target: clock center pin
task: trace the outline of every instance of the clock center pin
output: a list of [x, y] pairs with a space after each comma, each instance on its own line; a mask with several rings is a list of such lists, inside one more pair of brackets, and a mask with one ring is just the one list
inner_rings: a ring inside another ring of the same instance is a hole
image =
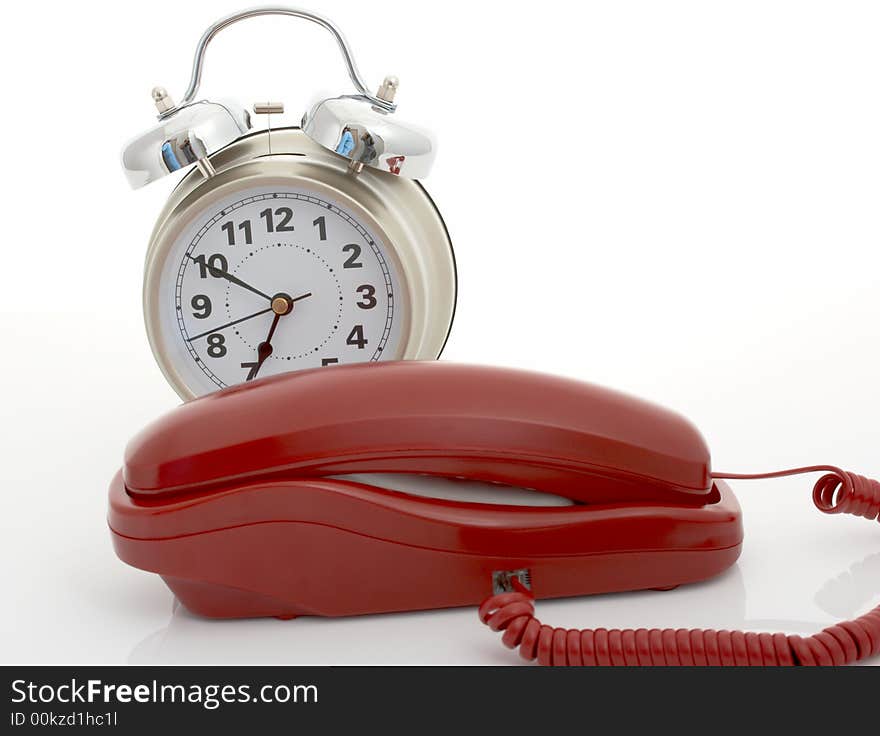
[[292, 300], [289, 296], [282, 294], [278, 294], [273, 297], [271, 304], [273, 312], [278, 315], [285, 315], [292, 311], [294, 305]]

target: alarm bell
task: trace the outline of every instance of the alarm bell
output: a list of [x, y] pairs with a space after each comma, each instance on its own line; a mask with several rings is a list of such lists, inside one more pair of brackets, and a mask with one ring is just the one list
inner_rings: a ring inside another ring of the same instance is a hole
[[[132, 188], [139, 188], [175, 171], [197, 164], [208, 172], [212, 171], [208, 157], [248, 132], [251, 127], [249, 112], [239, 105], [229, 102], [220, 103], [204, 100], [179, 107], [171, 107], [161, 114], [157, 125], [136, 138], [125, 147], [122, 157], [124, 171]], [[152, 93], [158, 109], [171, 103], [164, 90], [158, 88]]]
[[[398, 120], [388, 111], [378, 108], [368, 99], [362, 96], [343, 96], [319, 101], [305, 114], [302, 124], [303, 132], [320, 145], [348, 159], [353, 170], [358, 171], [367, 166], [396, 175], [419, 180], [427, 176], [435, 159], [436, 143], [427, 132]], [[385, 90], [396, 90], [397, 80], [389, 77], [378, 92], [381, 96]]]
[[399, 83], [395, 77], [387, 77], [375, 95], [369, 92], [358, 71], [347, 43], [341, 33], [331, 21], [313, 13], [292, 8], [266, 7], [243, 11], [219, 20], [205, 31], [198, 44], [188, 88], [180, 103], [175, 105], [164, 88], [153, 89], [153, 96], [159, 115], [159, 123], [127, 145], [123, 152], [123, 168], [132, 187], [139, 188], [167, 174], [196, 164], [207, 177], [213, 174], [210, 156], [247, 133], [251, 128], [250, 116], [246, 109], [236, 103], [195, 100], [200, 84], [205, 51], [212, 38], [222, 29], [246, 18], [264, 15], [286, 15], [308, 20], [322, 26], [333, 35], [342, 54], [351, 80], [359, 94], [320, 100], [303, 116], [302, 131], [318, 144], [347, 160], [350, 170], [356, 174], [366, 167], [414, 179], [426, 177], [435, 157], [436, 145], [431, 135], [420, 129], [397, 120], [393, 117], [396, 107], [393, 101]]

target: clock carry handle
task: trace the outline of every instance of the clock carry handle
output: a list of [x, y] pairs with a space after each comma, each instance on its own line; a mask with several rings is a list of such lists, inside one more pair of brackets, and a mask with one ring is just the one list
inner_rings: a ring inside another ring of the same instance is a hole
[[313, 22], [328, 30], [335, 39], [344, 59], [350, 79], [358, 92], [372, 104], [379, 108], [388, 112], [394, 112], [397, 106], [392, 102], [370, 93], [358, 70], [350, 48], [339, 28], [327, 18], [305, 10], [295, 8], [278, 6], [267, 6], [248, 9], [225, 17], [212, 24], [202, 35], [198, 43], [194, 58], [190, 80], [184, 96], [179, 104], [162, 111], [160, 117], [168, 116], [185, 106], [193, 102], [200, 85], [205, 53], [210, 41], [223, 29], [238, 22], [249, 18], [268, 15], [278, 15], [295, 17]]

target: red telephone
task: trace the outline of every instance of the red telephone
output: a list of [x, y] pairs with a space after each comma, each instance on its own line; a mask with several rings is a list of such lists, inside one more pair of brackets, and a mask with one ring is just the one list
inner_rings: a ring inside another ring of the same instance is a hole
[[[481, 618], [526, 656], [547, 663], [780, 663], [830, 663], [880, 652], [880, 608], [846, 628], [849, 643], [831, 644], [824, 639], [703, 632], [569, 632], [540, 625], [533, 616], [532, 599], [673, 586], [714, 576], [736, 562], [742, 544], [741, 510], [724, 478], [759, 477], [712, 474], [706, 442], [687, 420], [665, 409], [586, 383], [514, 370], [433, 362], [401, 362], [332, 367], [278, 376], [227, 389], [183, 405], [145, 429], [128, 445], [124, 465], [111, 484], [109, 522], [117, 555], [134, 567], [157, 572], [189, 610], [210, 617], [344, 615], [470, 605], [494, 593], [481, 607]], [[560, 508], [467, 503], [415, 496], [338, 477], [361, 472], [430, 474], [518, 486], [563, 496], [576, 503]], [[824, 465], [781, 473], [826, 471], [813, 496], [821, 511], [880, 516], [880, 484]]]

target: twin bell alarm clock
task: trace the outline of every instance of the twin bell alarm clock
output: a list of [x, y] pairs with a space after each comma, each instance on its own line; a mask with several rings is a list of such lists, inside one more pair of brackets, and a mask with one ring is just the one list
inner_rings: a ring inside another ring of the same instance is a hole
[[[456, 299], [455, 263], [450, 239], [441, 216], [420, 182], [430, 171], [437, 149], [432, 136], [397, 119], [395, 99], [399, 81], [388, 76], [373, 95], [363, 81], [346, 40], [333, 22], [304, 10], [260, 7], [226, 17], [208, 28], [198, 43], [189, 86], [178, 104], [162, 87], [152, 90], [159, 123], [129, 143], [121, 158], [130, 186], [139, 188], [171, 173], [187, 170], [159, 216], [148, 246], [144, 282], [145, 322], [152, 350], [166, 378], [182, 398], [188, 399], [256, 378], [297, 369], [359, 362], [438, 358], [450, 330]], [[300, 127], [271, 128], [271, 116], [283, 112], [283, 103], [257, 103], [251, 110], [270, 121], [266, 128], [253, 130], [251, 111], [234, 102], [197, 99], [206, 48], [217, 33], [240, 20], [263, 15], [290, 16], [319, 24], [335, 38], [356, 93], [319, 100], [305, 113]]]

